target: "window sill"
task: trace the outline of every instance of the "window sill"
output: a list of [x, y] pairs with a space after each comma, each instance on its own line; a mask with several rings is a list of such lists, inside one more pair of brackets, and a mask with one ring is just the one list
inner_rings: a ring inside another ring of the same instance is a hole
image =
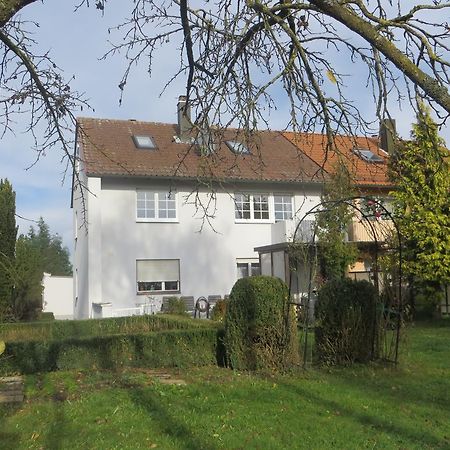
[[179, 290], [175, 291], [140, 291], [136, 292], [136, 295], [160, 295], [178, 295], [182, 292]]
[[173, 219], [148, 219], [136, 218], [136, 223], [179, 223], [179, 221], [177, 218]]
[[238, 224], [273, 224], [274, 222], [273, 220], [267, 219], [235, 219], [235, 223]]

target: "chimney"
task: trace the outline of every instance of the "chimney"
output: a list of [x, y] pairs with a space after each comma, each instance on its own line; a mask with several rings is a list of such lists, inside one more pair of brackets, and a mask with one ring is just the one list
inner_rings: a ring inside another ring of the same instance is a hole
[[192, 128], [191, 121], [191, 115], [190, 106], [186, 102], [186, 96], [179, 96], [177, 107], [178, 117], [178, 137], [182, 142], [186, 142], [190, 141], [190, 132]]
[[389, 154], [391, 155], [395, 153], [397, 137], [396, 132], [396, 123], [394, 119], [383, 119], [380, 123], [380, 147]]

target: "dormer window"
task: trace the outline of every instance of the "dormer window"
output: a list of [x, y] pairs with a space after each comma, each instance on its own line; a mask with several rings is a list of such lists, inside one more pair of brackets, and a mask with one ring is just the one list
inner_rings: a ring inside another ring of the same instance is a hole
[[136, 148], [143, 149], [156, 149], [156, 145], [154, 141], [151, 136], [145, 135], [133, 135], [132, 137]]
[[247, 154], [247, 155], [251, 154], [250, 150], [242, 143], [241, 142], [228, 140], [229, 141], [225, 141], [226, 144], [231, 151], [235, 154]]
[[381, 163], [385, 160], [371, 151], [372, 150], [360, 148], [355, 148], [354, 147], [353, 152], [355, 154], [363, 160], [370, 163]]

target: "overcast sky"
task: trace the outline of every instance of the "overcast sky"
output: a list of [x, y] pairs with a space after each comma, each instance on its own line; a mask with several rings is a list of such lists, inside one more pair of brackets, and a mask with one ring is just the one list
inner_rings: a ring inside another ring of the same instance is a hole
[[[161, 98], [159, 94], [168, 78], [178, 67], [179, 54], [174, 47], [172, 52], [166, 49], [157, 55], [157, 61], [150, 79], [144, 66], [135, 71], [127, 86], [125, 97], [121, 107], [118, 101], [120, 92], [118, 87], [125, 64], [119, 57], [106, 61], [98, 60], [109, 48], [107, 40], [112, 38], [107, 31], [108, 27], [115, 25], [126, 16], [132, 2], [122, 1], [108, 2], [103, 17], [94, 7], [81, 9], [75, 14], [73, 1], [46, 0], [45, 3], [37, 2], [24, 9], [22, 17], [39, 22], [35, 37], [43, 53], [50, 48], [52, 57], [63, 70], [66, 79], [76, 76], [73, 88], [85, 92], [94, 111], [83, 111], [76, 115], [121, 119], [134, 119], [164, 122], [176, 122], [176, 104], [178, 96], [183, 93], [184, 80], [180, 80], [168, 88]], [[60, 163], [62, 153], [56, 149], [42, 158], [31, 168], [27, 169], [35, 160], [30, 137], [23, 133], [23, 124], [17, 123], [15, 136], [7, 134], [0, 142], [0, 178], [9, 178], [16, 193], [16, 208], [18, 215], [36, 221], [41, 215], [53, 231], [62, 235], [64, 244], [72, 251], [72, 211], [70, 207], [70, 173], [63, 184], [65, 166]], [[409, 111], [397, 111], [396, 117], [400, 134], [407, 137], [413, 118]], [[285, 111], [281, 107], [279, 112], [274, 114], [270, 124], [273, 129], [281, 127], [286, 123]], [[21, 232], [26, 232], [33, 222], [18, 219]], [[366, 97], [361, 104], [361, 108], [372, 108], [365, 92], [361, 92], [361, 98]]]

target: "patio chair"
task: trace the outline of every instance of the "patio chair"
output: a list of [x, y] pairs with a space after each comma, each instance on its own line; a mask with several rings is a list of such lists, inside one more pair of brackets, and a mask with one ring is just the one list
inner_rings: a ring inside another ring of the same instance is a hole
[[195, 304], [194, 297], [192, 296], [181, 296], [180, 299], [184, 302], [186, 310], [187, 313], [192, 314], [194, 313], [195, 308]]

